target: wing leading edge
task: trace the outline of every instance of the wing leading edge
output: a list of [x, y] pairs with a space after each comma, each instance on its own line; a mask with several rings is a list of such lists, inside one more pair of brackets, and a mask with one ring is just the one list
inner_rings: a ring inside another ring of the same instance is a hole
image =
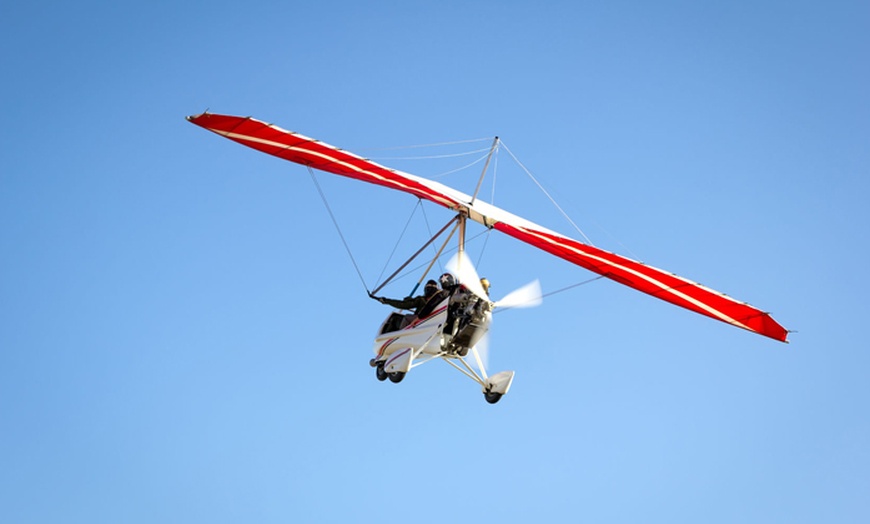
[[439, 183], [386, 167], [330, 145], [252, 118], [204, 113], [187, 118], [190, 122], [237, 142], [268, 154], [315, 169], [403, 191], [459, 212], [465, 212], [471, 219], [586, 269], [650, 295], [695, 312], [786, 343], [788, 331], [765, 312], [702, 285], [656, 268], [566, 237], [477, 199], [473, 202], [470, 196]]

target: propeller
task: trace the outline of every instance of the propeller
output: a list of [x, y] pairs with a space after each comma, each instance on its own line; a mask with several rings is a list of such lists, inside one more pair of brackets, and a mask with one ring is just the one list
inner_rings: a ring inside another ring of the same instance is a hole
[[450, 259], [445, 268], [456, 277], [460, 283], [475, 295], [488, 301], [490, 300], [480, 281], [480, 279], [474, 266], [467, 254], [463, 251], [460, 251]]
[[[483, 287], [477, 272], [471, 260], [465, 252], [461, 251], [454, 255], [446, 265], [446, 270], [453, 274], [471, 293], [487, 301], [491, 300]], [[538, 306], [542, 303], [542, 291], [540, 283], [537, 279], [509, 293], [500, 300], [493, 302], [493, 308], [522, 308]], [[489, 333], [486, 333], [477, 343], [475, 347], [484, 368], [489, 366]], [[472, 358], [470, 362], [474, 368], [480, 369], [477, 360]]]
[[494, 302], [494, 307], [511, 308], [522, 308], [539, 306], [542, 302], [542, 291], [539, 280], [537, 279], [513, 291], [498, 301]]
[[[490, 335], [488, 331], [477, 343], [474, 347], [480, 358], [482, 364], [485, 369], [489, 367], [489, 355]], [[480, 367], [477, 362], [477, 359], [469, 358], [471, 365], [476, 369], [480, 370]]]
[[[491, 299], [484, 289], [477, 272], [469, 257], [464, 251], [460, 251], [450, 259], [445, 268], [456, 277], [459, 282], [475, 295], [488, 301]], [[494, 302], [493, 307], [514, 308], [536, 307], [542, 303], [542, 291], [539, 280], [537, 279], [509, 293], [500, 300]]]

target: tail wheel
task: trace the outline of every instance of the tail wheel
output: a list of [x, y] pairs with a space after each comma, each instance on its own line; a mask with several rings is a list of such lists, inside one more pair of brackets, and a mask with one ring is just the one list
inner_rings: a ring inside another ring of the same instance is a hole
[[384, 369], [384, 362], [378, 362], [376, 366], [376, 376], [379, 381], [383, 381], [387, 379], [389, 375]]
[[403, 380], [405, 376], [405, 372], [391, 372], [393, 373], [388, 373], [389, 378], [391, 382], [395, 383], [399, 383]]
[[485, 399], [486, 401], [491, 404], [495, 404], [496, 403], [501, 399], [502, 395], [501, 393], [490, 392], [486, 392], [484, 393]]

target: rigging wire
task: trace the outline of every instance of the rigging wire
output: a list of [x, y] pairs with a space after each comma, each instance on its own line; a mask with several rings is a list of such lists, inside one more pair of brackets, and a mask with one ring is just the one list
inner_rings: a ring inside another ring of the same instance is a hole
[[[540, 298], [542, 299], [556, 294], [576, 288], [580, 286], [588, 284], [606, 277], [604, 275], [600, 275], [590, 279], [561, 288], [557, 290], [542, 294]], [[495, 314], [515, 308], [511, 307], [503, 307], [494, 310], [492, 314]]]
[[[428, 217], [426, 213], [425, 206], [422, 205], [422, 199], [421, 202], [421, 210], [427, 230], [430, 236], [433, 236], [432, 229]], [[444, 272], [440, 259], [436, 262], [438, 263], [440, 273]], [[432, 249], [437, 252], [436, 248], [433, 245]]]
[[310, 166], [305, 166], [307, 167], [312, 179], [332, 221], [357, 273], [367, 293], [370, 291], [354, 257], [334, 215], [328, 203], [324, 193], [317, 179], [313, 170]]
[[444, 172], [440, 174], [431, 176], [432, 179], [442, 178], [446, 176], [469, 168], [485, 160], [489, 155], [489, 149], [486, 149], [487, 153], [483, 155], [476, 160], [468, 164], [455, 169]]
[[[310, 166], [306, 166], [313, 182], [330, 217], [342, 243], [361, 282], [367, 293], [369, 292], [368, 286], [357, 263], [313, 170]], [[540, 183], [505, 144], [501, 142], [514, 161], [520, 166], [563, 216], [582, 236], [591, 246], [592, 243], [582, 230], [578, 227]], [[379, 281], [394, 255], [414, 216], [418, 207], [420, 208], [425, 220], [427, 229], [431, 235], [431, 228], [421, 199], [418, 200], [378, 278]], [[541, 298], [551, 296], [595, 281], [605, 277], [602, 275], [543, 294]], [[470, 140], [411, 146], [405, 146], [385, 149], [405, 149], [438, 146], [480, 141], [490, 139], [476, 139]], [[490, 236], [491, 228], [469, 238], [466, 242], [471, 242], [486, 234], [477, 264], [479, 266]], [[482, 156], [468, 165], [437, 175], [431, 178], [442, 177], [468, 168], [485, 160], [489, 155]], [[441, 156], [413, 157], [414, 159], [429, 158], [445, 158], [451, 156], [461, 156], [490, 150], [488, 148], [462, 154]], [[495, 201], [495, 182], [497, 175], [497, 156], [493, 171], [493, 181], [491, 193], [491, 202]], [[427, 264], [421, 265], [395, 277], [395, 281], [406, 277]], [[494, 312], [500, 312], [510, 308], [503, 308]], [[453, 248], [448, 253], [457, 250]]]
[[422, 156], [390, 157], [370, 157], [369, 160], [422, 160], [431, 159], [452, 158], [471, 155], [489, 151], [489, 148], [484, 148], [482, 149], [478, 149], [466, 152], [458, 153], [435, 155]]
[[[527, 174], [541, 190], [551, 201], [563, 216], [583, 237], [589, 245], [594, 245], [588, 237], [561, 208], [531, 173], [517, 158], [505, 144], [505, 148], [517, 163]], [[639, 260], [642, 258], [635, 254], [624, 244], [599, 223], [593, 220], [596, 226], [617, 243], [635, 259]]]
[[376, 282], [380, 282], [391, 260], [403, 238], [418, 208], [422, 208], [422, 199], [418, 199], [398, 239], [395, 244], [376, 281]]
[[572, 289], [583, 285], [588, 284], [606, 277], [604, 275], [600, 275], [581, 282], [570, 285], [541, 295], [541, 299], [550, 296]]
[[491, 138], [478, 138], [476, 139], [472, 139], [435, 143], [388, 147], [374, 148], [360, 149], [360, 151], [383, 151], [394, 150], [411, 149], [435, 147], [468, 143], [487, 141], [491, 140]]
[[589, 245], [594, 245], [584, 232], [581, 230], [567, 214], [532, 174], [512, 152], [506, 145], [504, 145], [505, 149], [511, 156], [514, 160], [526, 173], [538, 187], [549, 199], [562, 215], [575, 229], [579, 233], [580, 233]]
[[[424, 262], [416, 266], [411, 267], [406, 271], [395, 276], [392, 280], [393, 282], [401, 280], [414, 274], [425, 267], [430, 262]], [[488, 234], [490, 230], [486, 230], [466, 239], [466, 245], [470, 244], [482, 236]], [[445, 250], [442, 254], [444, 256], [455, 252], [459, 249], [455, 246]], [[446, 271], [441, 267], [441, 260], [439, 256], [438, 262], [441, 274]]]

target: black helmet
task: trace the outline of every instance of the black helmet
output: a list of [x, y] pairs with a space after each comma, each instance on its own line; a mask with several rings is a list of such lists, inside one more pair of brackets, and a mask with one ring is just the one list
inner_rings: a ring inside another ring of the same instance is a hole
[[434, 280], [430, 280], [426, 282], [424, 289], [424, 296], [429, 297], [438, 291], [438, 283]]
[[455, 277], [449, 273], [445, 273], [439, 278], [442, 289], [448, 289], [454, 287], [457, 283]]

